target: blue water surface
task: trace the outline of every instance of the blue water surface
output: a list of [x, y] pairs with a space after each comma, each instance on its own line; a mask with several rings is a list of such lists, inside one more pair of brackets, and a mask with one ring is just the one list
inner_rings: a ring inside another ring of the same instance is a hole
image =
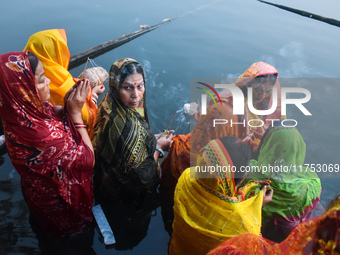
[[[234, 78], [240, 76], [253, 62], [264, 61], [276, 67], [280, 78], [340, 78], [339, 51], [340, 28], [267, 5], [255, 0], [224, 1], [188, 0], [159, 1], [151, 0], [141, 1], [77, 0], [41, 1], [7, 1], [1, 0], [0, 5], [0, 21], [1, 25], [0, 54], [12, 51], [22, 51], [30, 35], [41, 30], [59, 28], [66, 29], [71, 55], [103, 42], [110, 40], [140, 29], [140, 25], [152, 25], [172, 17], [177, 19], [118, 48], [94, 59], [96, 63], [108, 70], [114, 61], [122, 57], [131, 57], [139, 61], [145, 69], [146, 73], [147, 106], [153, 131], [157, 134], [167, 127], [174, 113], [190, 101], [190, 91], [189, 87], [191, 78]], [[329, 86], [322, 85], [310, 87], [312, 98], [308, 105], [313, 117], [306, 119], [293, 110], [287, 116], [300, 120], [298, 127], [307, 145], [306, 163], [340, 164], [338, 146], [340, 134], [339, 128], [338, 97], [340, 93], [340, 84], [336, 83]], [[0, 254], [39, 254], [38, 241], [29, 224], [28, 219], [29, 212], [21, 194], [19, 177], [6, 154], [4, 163], [0, 168]], [[108, 249], [102, 242], [99, 233], [95, 230], [93, 249], [96, 254], [166, 254], [169, 236], [164, 227], [159, 207], [151, 218], [146, 237], [132, 249], [126, 250]], [[321, 2], [317, 0], [278, 0], [276, 3], [285, 5], [340, 20], [340, 2], [336, 0], [325, 0]], [[337, 175], [321, 179], [323, 188], [321, 196], [321, 203], [325, 208], [340, 192]], [[178, 114], [171, 127], [178, 134], [190, 132], [189, 121], [183, 114]], [[85, 69], [83, 65], [71, 70], [72, 75], [77, 76]]]

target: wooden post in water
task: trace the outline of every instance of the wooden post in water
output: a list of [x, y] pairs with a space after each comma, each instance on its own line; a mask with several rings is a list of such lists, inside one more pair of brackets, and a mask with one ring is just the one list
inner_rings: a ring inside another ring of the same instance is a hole
[[336, 26], [340, 27], [340, 21], [335, 19], [325, 17], [312, 13], [297, 9], [277, 4], [276, 4], [261, 0], [257, 0], [257, 1], [274, 6], [291, 12], [307, 17], [321, 21]]
[[102, 43], [96, 46], [90, 48], [86, 50], [80, 52], [70, 57], [69, 69], [70, 70], [84, 63], [85, 63], [88, 58], [92, 58], [92, 59], [101, 55], [122, 45], [140, 36], [153, 30], [170, 22], [176, 18], [167, 18], [169, 19], [164, 19], [162, 22], [152, 26], [146, 26], [146, 27], [131, 33], [115, 39]]

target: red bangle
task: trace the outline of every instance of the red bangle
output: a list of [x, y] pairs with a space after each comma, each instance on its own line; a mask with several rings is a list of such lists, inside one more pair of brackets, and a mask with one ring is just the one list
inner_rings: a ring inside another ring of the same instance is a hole
[[77, 128], [84, 128], [85, 130], [86, 126], [74, 126]]
[[74, 123], [74, 125], [86, 125], [83, 123]]

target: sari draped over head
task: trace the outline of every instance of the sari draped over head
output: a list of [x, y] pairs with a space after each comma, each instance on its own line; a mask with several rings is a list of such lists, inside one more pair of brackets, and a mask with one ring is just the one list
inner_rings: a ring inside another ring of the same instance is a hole
[[[67, 92], [75, 83], [79, 79], [74, 79], [68, 70], [70, 58], [70, 53], [67, 44], [67, 39], [65, 29], [53, 29], [38, 32], [32, 35], [29, 39], [24, 49], [24, 51], [28, 50], [36, 55], [42, 63], [45, 72], [45, 76], [51, 80], [50, 85], [49, 83], [51, 98], [48, 100], [55, 105], [64, 105], [64, 97]], [[82, 117], [84, 122], [87, 126], [87, 130], [90, 137], [92, 136], [96, 115], [97, 105], [92, 102], [92, 94], [90, 91], [82, 110]]]
[[289, 235], [285, 240], [280, 243], [276, 243], [257, 235], [251, 234], [244, 234], [227, 240], [209, 252], [208, 255], [239, 255], [243, 254], [252, 255], [284, 255], [329, 254], [340, 254], [340, 242], [339, 238], [340, 230], [340, 195], [337, 198], [333, 200], [324, 214], [311, 220], [300, 223]]
[[210, 140], [219, 138], [225, 136], [238, 136], [238, 132], [236, 124], [232, 126], [228, 125], [216, 125], [215, 128], [213, 123], [214, 119], [233, 119], [236, 123], [237, 119], [237, 116], [233, 116], [231, 107], [228, 103], [224, 103], [221, 105], [219, 104], [208, 106], [207, 111], [207, 115], [202, 115], [199, 120], [192, 133], [185, 135], [178, 135], [174, 136], [172, 144], [168, 154], [161, 163], [162, 172], [161, 183], [168, 195], [170, 199], [172, 199], [177, 181], [182, 172], [189, 167], [196, 165], [197, 156], [199, 152]]
[[[280, 88], [279, 79], [277, 78], [275, 83], [272, 87], [277, 89], [277, 106], [276, 110], [272, 113], [267, 115], [257, 115], [253, 113], [249, 110], [247, 97], [245, 97], [244, 103], [245, 115], [239, 115], [239, 122], [245, 123], [245, 125], [242, 124], [238, 125], [238, 137], [242, 139], [247, 137], [251, 139], [244, 141], [249, 145], [256, 151], [258, 145], [267, 128], [272, 124], [272, 120], [281, 120], [286, 118], [285, 116], [281, 116], [281, 92]], [[272, 66], [264, 62], [256, 62], [249, 67], [234, 83], [234, 85], [242, 89], [246, 89], [249, 82], [255, 78], [259, 76], [275, 74], [278, 75], [278, 71]], [[231, 92], [228, 88], [219, 93], [221, 100], [233, 104], [233, 100]], [[261, 100], [263, 102], [269, 106], [265, 109], [257, 109], [260, 110], [266, 110], [271, 109], [273, 96], [272, 94], [271, 94]], [[251, 125], [248, 125], [248, 121], [253, 120], [255, 121], [251, 121]], [[269, 86], [269, 79], [266, 83], [266, 86]], [[263, 126], [262, 123], [263, 120]]]
[[[288, 235], [291, 230], [301, 222], [308, 219], [311, 212], [318, 202], [320, 198], [321, 188], [321, 184], [317, 174], [304, 166], [304, 162], [306, 151], [306, 146], [301, 135], [297, 129], [292, 127], [285, 127], [278, 125], [281, 122], [276, 122], [274, 126], [268, 129], [260, 144], [258, 160], [250, 160], [250, 168], [261, 170], [258, 172], [253, 171], [248, 173], [247, 179], [264, 180], [270, 178], [271, 182], [270, 186], [274, 189], [274, 193], [272, 201], [263, 207], [263, 235], [269, 234], [273, 237], [280, 234], [285, 237]], [[296, 165], [296, 171], [293, 170]]]
[[83, 141], [80, 134], [76, 129], [67, 114], [64, 120], [55, 113], [53, 104], [42, 101], [41, 96], [35, 85], [35, 80], [28, 59], [28, 51], [24, 52], [14, 52], [0, 55], [0, 116], [4, 126], [8, 153], [13, 165], [21, 176], [21, 187], [23, 195], [32, 215], [37, 221], [41, 229], [47, 231], [56, 236], [69, 235], [81, 231], [88, 222], [92, 221], [92, 214], [91, 210], [93, 201], [92, 171], [94, 156], [91, 150]]
[[147, 190], [153, 190], [158, 180], [154, 155], [156, 144], [156, 140], [148, 122], [148, 117], [145, 102], [145, 94], [137, 109], [129, 108], [122, 103], [119, 92], [119, 83], [122, 72], [127, 65], [131, 63], [139, 64], [136, 60], [129, 58], [120, 59], [113, 63], [110, 70], [109, 92], [103, 99], [100, 104], [94, 130], [93, 143], [95, 151], [97, 162], [95, 169], [95, 173], [101, 181], [106, 180], [108, 181], [106, 188], [111, 189], [112, 196], [120, 196], [129, 194], [135, 197], [138, 194]]
[[[261, 220], [261, 210], [263, 199], [263, 191], [259, 189], [260, 185], [256, 183], [250, 183], [238, 190], [235, 185], [234, 174], [232, 171], [218, 171], [207, 173], [198, 172], [194, 166], [185, 170], [179, 178], [175, 193], [173, 230], [169, 250], [169, 254], [205, 254], [214, 247], [229, 238], [246, 233], [260, 234]], [[233, 163], [224, 145], [221, 140], [217, 139], [209, 142], [202, 150], [197, 162], [197, 166], [204, 167], [210, 166], [233, 167]], [[253, 190], [257, 188], [258, 193]]]

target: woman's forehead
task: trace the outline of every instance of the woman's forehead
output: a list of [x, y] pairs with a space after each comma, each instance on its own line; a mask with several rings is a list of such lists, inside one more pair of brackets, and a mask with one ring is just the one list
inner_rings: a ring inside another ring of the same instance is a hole
[[133, 73], [135, 74], [131, 74], [126, 77], [123, 83], [128, 83], [132, 84], [137, 83], [142, 83], [144, 82], [143, 75], [139, 73]]

